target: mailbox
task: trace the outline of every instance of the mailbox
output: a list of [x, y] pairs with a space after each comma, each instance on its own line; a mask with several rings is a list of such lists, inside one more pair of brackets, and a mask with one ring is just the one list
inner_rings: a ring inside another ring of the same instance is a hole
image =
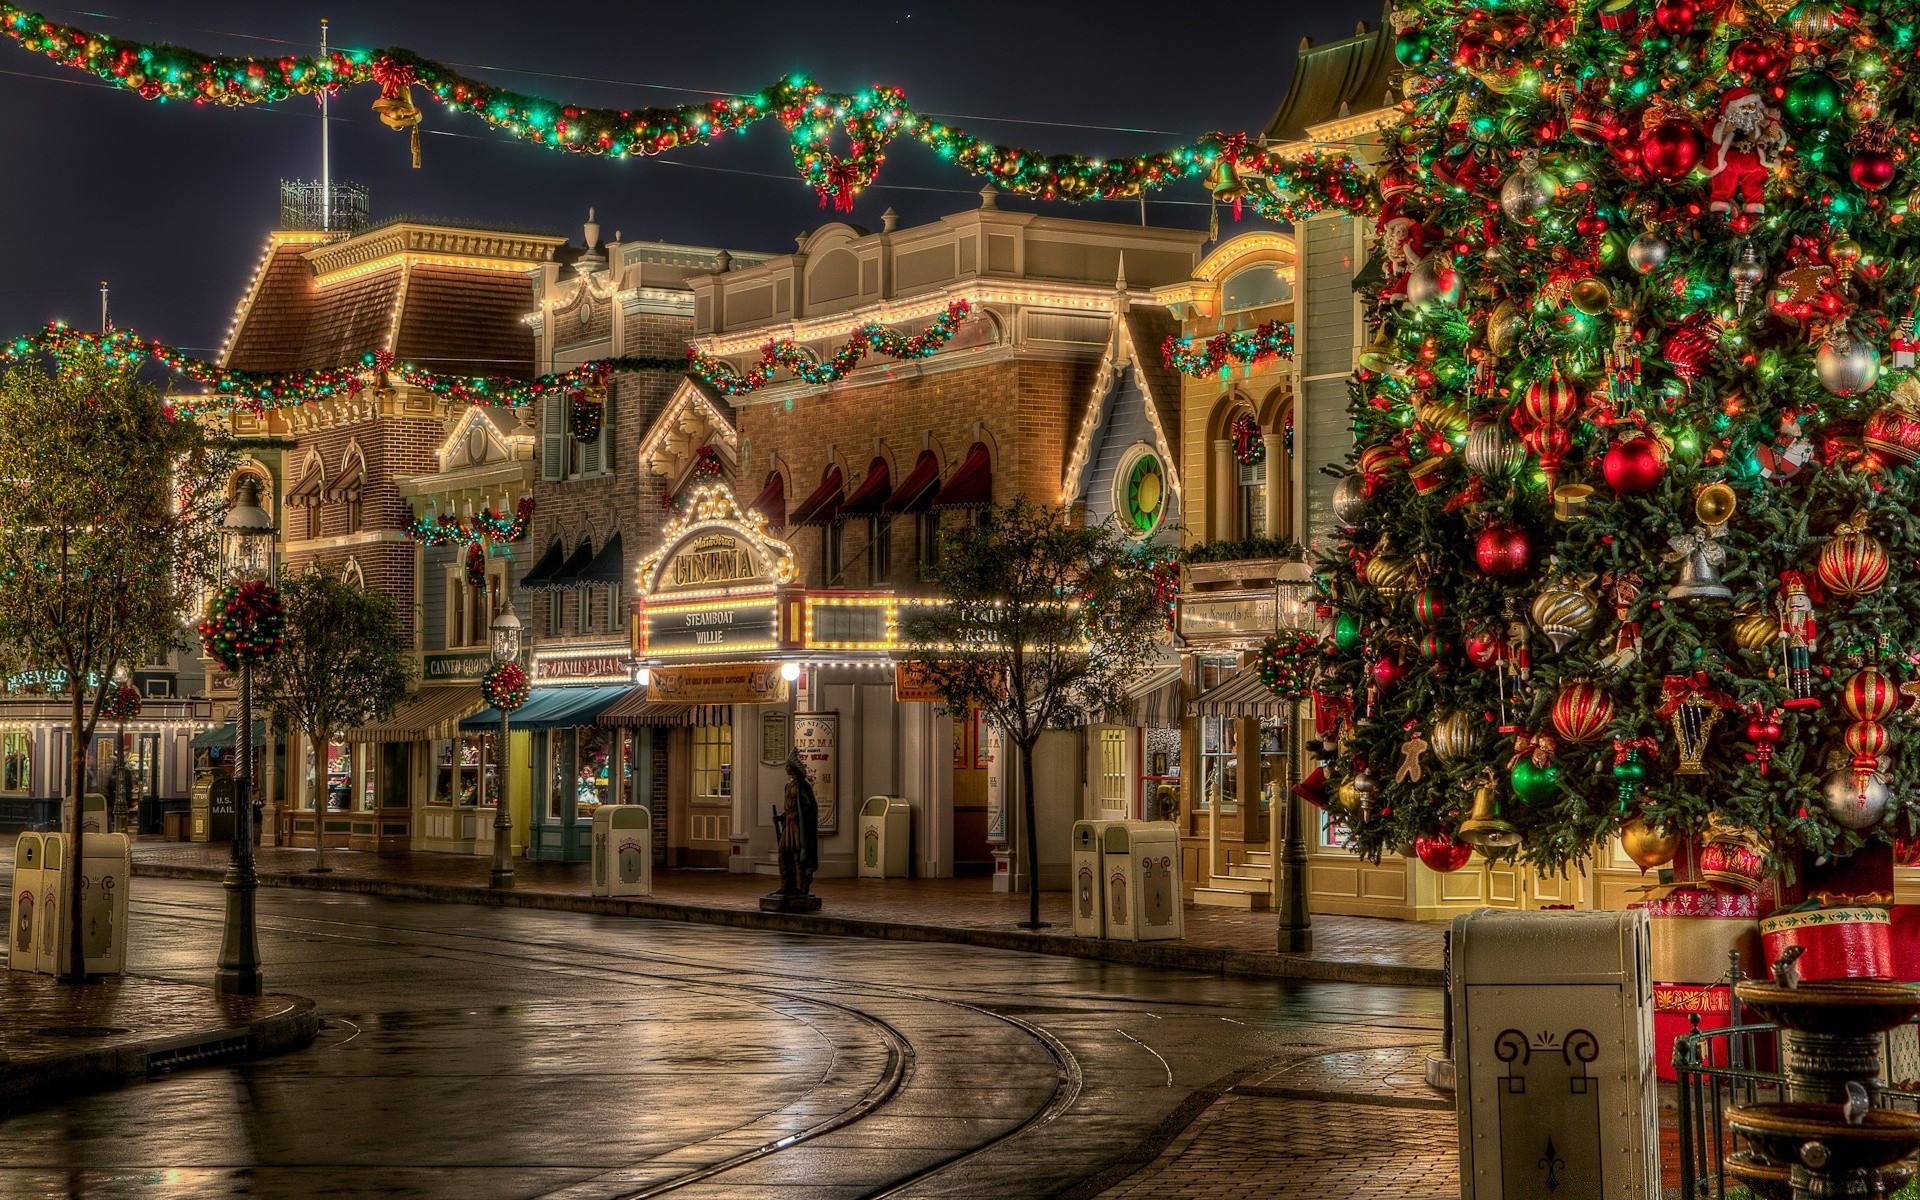
[[903, 797], [871, 796], [862, 805], [859, 821], [859, 877], [906, 878], [910, 873], [911, 837], [911, 806]]
[[1181, 856], [1178, 827], [1172, 822], [1119, 821], [1109, 824], [1102, 834], [1106, 911], [1106, 937], [1122, 940], [1158, 940], [1183, 938], [1184, 931], [1180, 878]]
[[592, 895], [613, 897], [647, 896], [651, 894], [652, 848], [652, 821], [650, 808], [643, 805], [602, 805], [594, 811], [592, 835]]
[[1645, 911], [1533, 912], [1482, 909], [1455, 919], [1453, 941], [1456, 1100], [1463, 1200], [1514, 1200], [1552, 1195], [1557, 1200], [1657, 1200], [1660, 1196], [1649, 921]]

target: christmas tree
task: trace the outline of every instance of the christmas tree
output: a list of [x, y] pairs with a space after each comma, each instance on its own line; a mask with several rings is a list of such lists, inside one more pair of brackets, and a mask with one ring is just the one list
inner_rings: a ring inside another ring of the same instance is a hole
[[1422, 1], [1394, 19], [1405, 99], [1381, 169], [1376, 283], [1367, 296], [1380, 330], [1353, 377], [1354, 455], [1333, 503], [1344, 532], [1323, 567], [1335, 626], [1316, 698], [1334, 798], [1358, 851], [1375, 856], [1417, 843], [1444, 862], [1453, 837], [1546, 868], [1566, 868], [1618, 833], [1642, 865], [1661, 865], [1679, 836], [1737, 830], [1778, 869], [1913, 834], [1916, 729], [1899, 711], [1920, 689], [1920, 481], [1920, 376], [1913, 372], [1920, 243], [1916, 50], [1920, 5], [1616, 0]]

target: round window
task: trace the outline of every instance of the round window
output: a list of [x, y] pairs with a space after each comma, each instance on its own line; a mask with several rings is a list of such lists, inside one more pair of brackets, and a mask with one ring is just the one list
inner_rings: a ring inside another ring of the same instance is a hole
[[1132, 458], [1120, 481], [1119, 508], [1124, 515], [1131, 530], [1139, 536], [1153, 532], [1161, 522], [1165, 511], [1166, 491], [1163, 469], [1158, 457], [1150, 451], [1142, 451]]

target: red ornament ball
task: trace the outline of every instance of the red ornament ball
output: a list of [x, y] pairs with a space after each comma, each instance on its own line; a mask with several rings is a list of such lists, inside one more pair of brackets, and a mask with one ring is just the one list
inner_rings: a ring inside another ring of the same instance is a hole
[[1869, 666], [1855, 673], [1844, 682], [1840, 699], [1844, 711], [1857, 722], [1876, 722], [1890, 714], [1898, 701], [1895, 686], [1891, 679], [1877, 668]]
[[1682, 121], [1668, 120], [1660, 123], [1646, 133], [1640, 143], [1640, 158], [1645, 171], [1654, 178], [1670, 182], [1680, 180], [1692, 172], [1699, 164], [1703, 155], [1703, 139], [1698, 129]]
[[1823, 544], [1816, 561], [1816, 574], [1821, 584], [1837, 596], [1856, 597], [1873, 593], [1886, 583], [1890, 564], [1887, 548], [1875, 536], [1863, 530], [1838, 533]]
[[1446, 615], [1446, 606], [1443, 593], [1431, 586], [1420, 591], [1415, 598], [1414, 607], [1415, 618], [1422, 624], [1429, 626], [1437, 624]]
[[1415, 839], [1415, 852], [1420, 861], [1430, 869], [1443, 874], [1455, 872], [1467, 865], [1472, 855], [1472, 847], [1458, 838], [1421, 836]]
[[1514, 578], [1527, 574], [1533, 568], [1533, 548], [1530, 536], [1523, 528], [1497, 524], [1484, 529], [1476, 538], [1475, 557], [1481, 573], [1493, 578]]
[[1464, 648], [1467, 659], [1473, 666], [1485, 670], [1494, 669], [1504, 657], [1505, 647], [1501, 639], [1484, 626], [1477, 626], [1468, 632]]
[[1904, 867], [1920, 866], [1920, 838], [1895, 837], [1893, 851], [1895, 864]]
[[1664, 356], [1670, 369], [1684, 381], [1691, 382], [1704, 374], [1706, 366], [1716, 344], [1715, 338], [1704, 329], [1695, 325], [1686, 325], [1674, 330], [1664, 344]]
[[1656, 489], [1667, 471], [1665, 454], [1658, 441], [1651, 437], [1640, 436], [1617, 441], [1609, 448], [1602, 460], [1602, 473], [1607, 483], [1617, 495], [1644, 494]]
[[1373, 664], [1372, 675], [1379, 692], [1383, 695], [1393, 689], [1406, 673], [1406, 669], [1395, 659], [1389, 656], [1383, 656]]
[[1855, 152], [1849, 165], [1849, 173], [1854, 183], [1864, 190], [1872, 192], [1882, 191], [1890, 185], [1895, 175], [1895, 163], [1891, 155], [1884, 150], [1863, 147]]
[[1783, 738], [1783, 729], [1777, 717], [1770, 713], [1757, 713], [1749, 718], [1746, 728], [1746, 739], [1757, 747], [1770, 747], [1775, 745]]
[[1886, 752], [1890, 740], [1884, 724], [1874, 721], [1856, 721], [1848, 726], [1844, 733], [1844, 745], [1852, 756], [1857, 767], [1871, 770], [1878, 758]]
[[1614, 701], [1605, 690], [1588, 681], [1583, 680], [1570, 683], [1557, 696], [1551, 711], [1551, 719], [1556, 733], [1564, 740], [1574, 745], [1597, 740], [1606, 730], [1614, 717]]
[[1654, 21], [1662, 31], [1674, 35], [1684, 35], [1692, 32], [1699, 21], [1700, 11], [1694, 0], [1662, 0], [1653, 10]]

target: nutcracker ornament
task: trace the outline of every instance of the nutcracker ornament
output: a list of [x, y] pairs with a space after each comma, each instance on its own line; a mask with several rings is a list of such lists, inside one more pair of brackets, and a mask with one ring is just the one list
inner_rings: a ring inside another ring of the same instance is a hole
[[1505, 641], [1497, 663], [1500, 715], [1499, 732], [1513, 734], [1519, 728], [1509, 720], [1508, 703], [1517, 700], [1526, 682], [1531, 676], [1528, 622], [1519, 615], [1513, 600], [1509, 598], [1504, 604], [1503, 615]]
[[1727, 212], [1737, 206], [1748, 214], [1765, 212], [1764, 185], [1786, 140], [1779, 113], [1768, 107], [1760, 93], [1749, 87], [1737, 87], [1721, 95], [1718, 120], [1710, 131], [1714, 149], [1708, 168], [1710, 179], [1711, 212]]
[[1616, 624], [1613, 648], [1595, 664], [1604, 673], [1618, 673], [1626, 670], [1637, 661], [1642, 648], [1641, 629], [1639, 623], [1629, 619], [1632, 607], [1644, 585], [1644, 578], [1635, 572], [1608, 573], [1602, 580], [1606, 601], [1611, 604]]
[[1780, 575], [1781, 590], [1776, 602], [1788, 696], [1781, 707], [1795, 711], [1817, 710], [1822, 706], [1820, 700], [1812, 694], [1811, 656], [1818, 643], [1818, 623], [1814, 613], [1813, 584], [1798, 570], [1787, 570]]

